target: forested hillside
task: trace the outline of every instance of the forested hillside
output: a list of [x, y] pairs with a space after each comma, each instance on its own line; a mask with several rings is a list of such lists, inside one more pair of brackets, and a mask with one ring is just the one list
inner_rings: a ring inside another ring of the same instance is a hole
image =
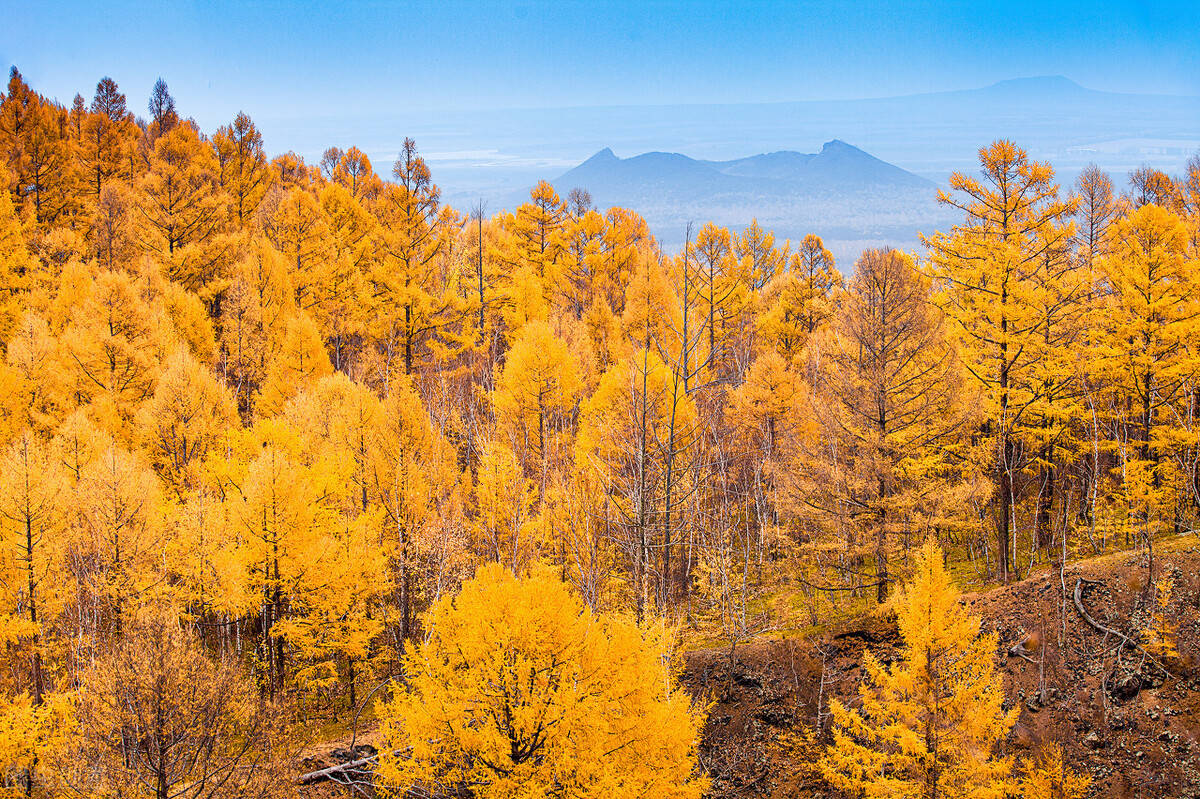
[[[1200, 507], [1200, 155], [1177, 177], [1148, 168], [1112, 178], [1093, 167], [1069, 187], [1012, 141], [983, 142], [977, 174], [955, 174], [938, 199], [960, 221], [923, 237], [922, 251], [866, 250], [854, 264], [836, 264], [818, 236], [785, 243], [757, 225], [732, 231], [698, 219], [681, 251], [663, 252], [635, 209], [596, 209], [587, 193], [537, 185], [524, 205], [494, 215], [446, 206], [413, 140], [386, 166], [343, 141], [315, 164], [265, 152], [263, 134], [245, 113], [214, 131], [200, 131], [159, 80], [143, 118], [110, 78], [66, 107], [37, 94], [14, 68], [0, 102], [0, 795], [24, 796], [267, 797], [295, 791], [303, 746], [377, 725], [385, 749], [366, 769], [385, 786], [415, 796], [698, 796], [714, 787], [698, 747], [711, 695], [678, 678], [683, 650], [735, 651], [753, 639], [822, 635], [864, 614], [895, 614], [899, 655], [865, 659], [863, 692], [825, 693], [780, 745], [806, 755], [825, 796], [1076, 796], [1088, 789], [1053, 746], [1014, 761], [992, 751], [1013, 730], [1017, 702], [995, 671], [1012, 641], [985, 634], [958, 594], [1043, 574], [1071, 615], [1090, 612], [1069, 572], [1076, 561], [1126, 550], [1135, 595], [1121, 618], [1090, 619], [1109, 632], [1091, 657], [1161, 681], [1194, 679], [1200, 642], [1177, 632], [1194, 575], [1166, 567], [1159, 548], [1195, 534]], [[1046, 661], [1035, 639], [1013, 657]]]

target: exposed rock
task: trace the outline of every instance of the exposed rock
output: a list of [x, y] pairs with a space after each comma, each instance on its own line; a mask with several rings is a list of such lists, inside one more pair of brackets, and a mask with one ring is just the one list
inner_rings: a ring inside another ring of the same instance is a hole
[[1136, 697], [1142, 688], [1142, 682], [1139, 674], [1127, 672], [1113, 672], [1106, 681], [1107, 693], [1117, 702], [1125, 703]]
[[377, 754], [377, 750], [375, 746], [368, 744], [361, 744], [353, 747], [353, 749], [347, 748], [338, 748], [330, 751], [330, 757], [338, 761], [345, 762], [353, 761], [373, 756]]
[[761, 690], [763, 686], [761, 680], [753, 675], [747, 674], [739, 674], [734, 677], [734, 683], [739, 686], [749, 688]]
[[763, 723], [773, 727], [784, 727], [789, 726], [792, 722], [792, 715], [785, 710], [778, 708], [765, 708], [758, 711], [754, 717]]
[[1017, 721], [1009, 737], [1010, 743], [1015, 747], [1023, 749], [1028, 749], [1033, 748], [1036, 742], [1034, 736], [1027, 726]]

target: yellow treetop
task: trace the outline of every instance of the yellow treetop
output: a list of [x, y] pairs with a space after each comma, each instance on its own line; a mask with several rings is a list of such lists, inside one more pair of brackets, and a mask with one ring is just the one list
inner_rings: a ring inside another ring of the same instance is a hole
[[1027, 799], [1083, 799], [1087, 794], [1092, 781], [1088, 776], [1077, 773], [1066, 765], [1061, 747], [1055, 743], [1042, 750], [1030, 764], [1021, 786], [1021, 795]]
[[440, 601], [432, 611], [430, 639], [406, 653], [407, 686], [380, 710], [387, 751], [377, 776], [394, 796], [418, 784], [452, 795], [467, 790], [480, 799], [531, 799], [550, 795], [640, 799], [648, 796], [681, 799], [700, 796], [708, 781], [695, 776], [695, 750], [703, 715], [677, 686], [669, 661], [667, 636], [662, 628], [641, 628], [626, 620], [594, 614], [547, 570], [520, 579], [496, 564], [482, 567], [457, 597]]
[[498, 381], [494, 401], [499, 423], [513, 434], [521, 449], [540, 460], [545, 457], [548, 444], [574, 409], [583, 389], [578, 358], [546, 322], [535, 320], [526, 324], [517, 336]]

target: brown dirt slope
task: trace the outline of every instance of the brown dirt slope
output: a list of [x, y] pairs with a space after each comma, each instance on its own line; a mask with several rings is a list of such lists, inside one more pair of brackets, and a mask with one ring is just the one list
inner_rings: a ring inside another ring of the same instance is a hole
[[[1082, 605], [1095, 622], [1139, 640], [1154, 605], [1146, 587], [1146, 559], [1127, 552], [1068, 566], [1064, 574], [1041, 574], [1015, 584], [963, 598], [982, 617], [984, 630], [998, 633], [996, 661], [1002, 672], [1009, 705], [1021, 705], [1019, 720], [1004, 746], [1005, 753], [1021, 755], [1048, 741], [1060, 742], [1071, 765], [1093, 776], [1092, 795], [1106, 799], [1200, 797], [1200, 541], [1191, 536], [1174, 540], [1155, 555], [1156, 576], [1173, 578], [1174, 588], [1167, 614], [1179, 654], [1161, 659], [1165, 672], [1134, 646], [1118, 647], [1118, 637], [1095, 630], [1077, 611], [1072, 595], [1080, 577]], [[827, 699], [852, 697], [862, 678], [862, 653], [868, 649], [886, 663], [895, 657], [899, 640], [893, 617], [865, 617], [815, 639], [761, 640], [730, 650], [705, 650], [690, 654], [683, 679], [692, 691], [712, 702], [701, 753], [703, 767], [713, 776], [713, 797], [836, 797], [810, 766], [828, 731]], [[1026, 658], [1010, 653], [1010, 648], [1023, 642]], [[817, 732], [819, 697], [821, 701], [821, 733]]]

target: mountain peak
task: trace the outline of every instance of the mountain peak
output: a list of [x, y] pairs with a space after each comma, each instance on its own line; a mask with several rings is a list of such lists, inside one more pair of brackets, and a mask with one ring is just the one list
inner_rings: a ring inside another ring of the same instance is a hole
[[1087, 91], [1084, 87], [1072, 80], [1062, 75], [1053, 76], [1037, 76], [1005, 80], [997, 82], [986, 87], [985, 91], [994, 92], [1020, 94], [1040, 93], [1045, 94], [1078, 94]]
[[822, 146], [822, 153], [843, 151], [860, 152], [864, 152], [859, 148], [855, 147], [839, 139], [834, 139], [826, 142]]
[[604, 147], [582, 163], [599, 164], [607, 162], [611, 162], [619, 160], [610, 147]]
[[817, 155], [784, 150], [725, 161], [700, 161], [679, 153], [653, 151], [621, 159], [605, 148], [552, 182], [562, 191], [576, 187], [587, 189], [599, 205], [620, 205], [628, 207], [696, 202], [704, 198], [742, 196], [748, 204], [770, 196], [774, 202], [794, 202], [794, 198], [836, 191], [847, 192], [878, 191], [880, 187], [898, 190], [916, 190], [931, 193], [931, 184], [924, 179], [879, 159], [839, 138], [825, 143]]

